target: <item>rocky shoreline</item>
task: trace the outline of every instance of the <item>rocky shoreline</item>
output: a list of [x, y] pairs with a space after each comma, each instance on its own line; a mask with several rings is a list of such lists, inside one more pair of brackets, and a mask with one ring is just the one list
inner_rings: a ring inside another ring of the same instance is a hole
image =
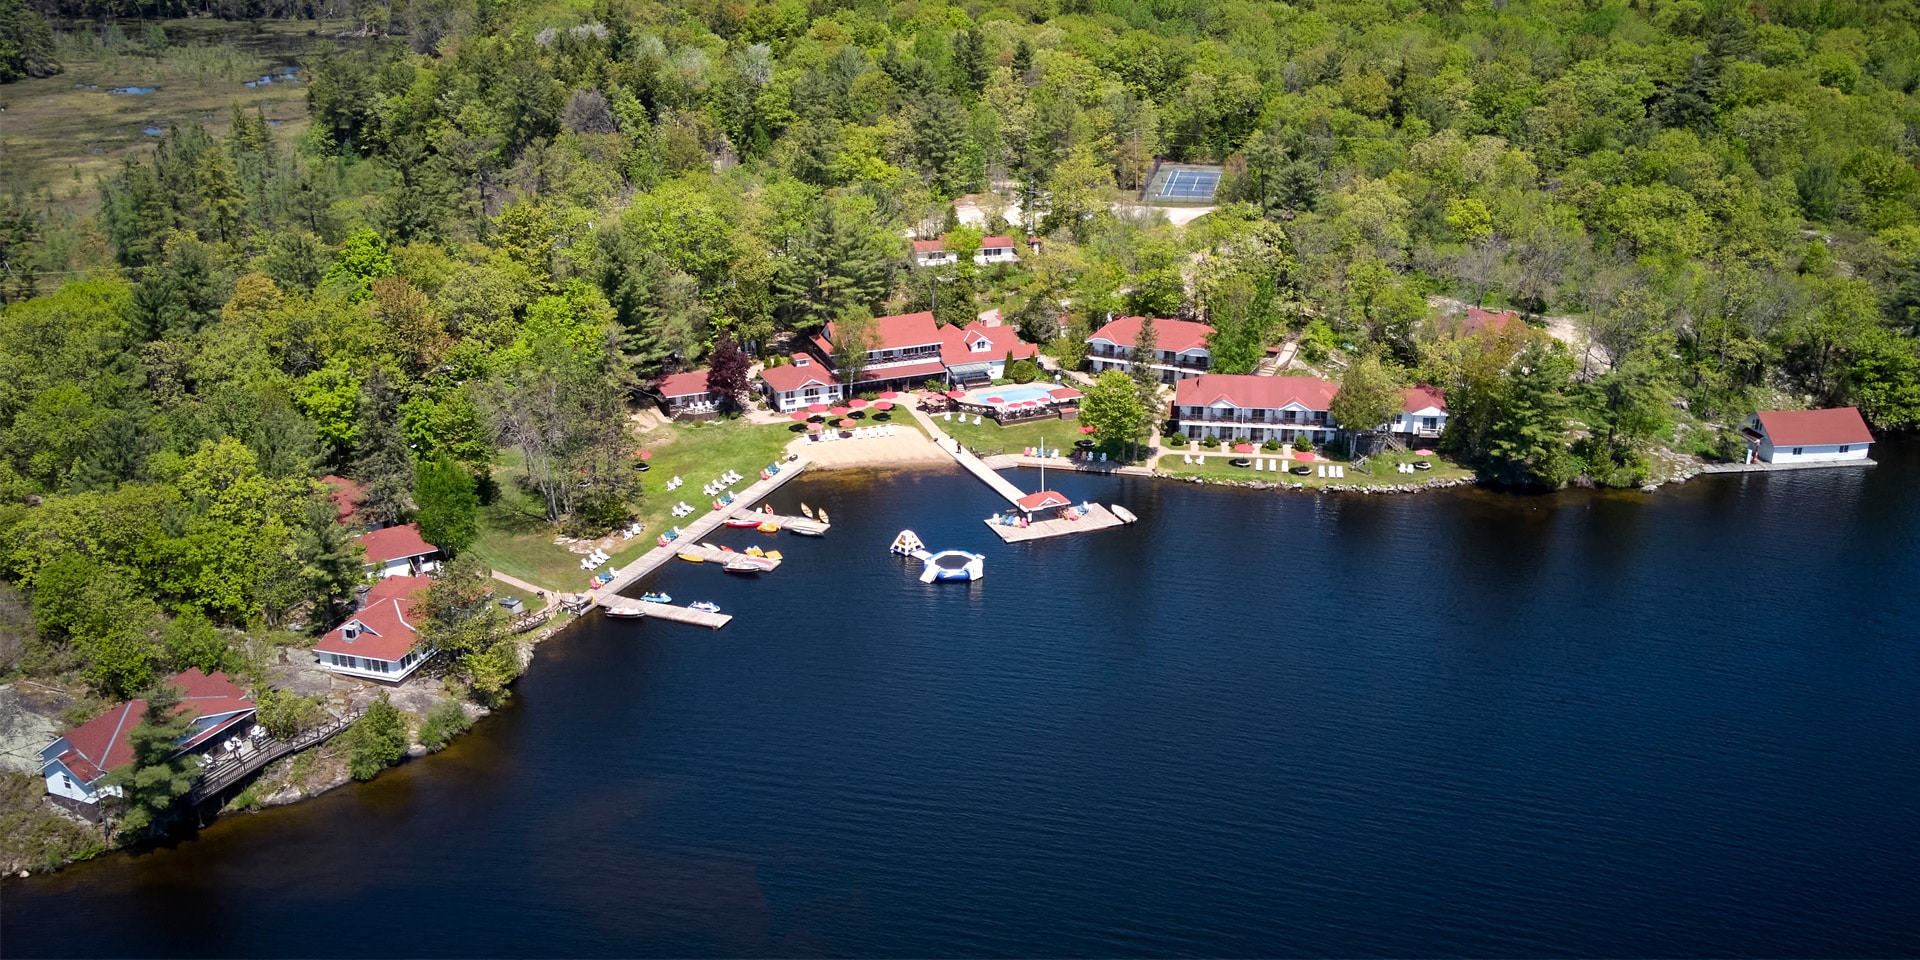
[[1220, 479], [1156, 471], [1152, 475], [1157, 478], [1197, 484], [1259, 490], [1282, 490], [1371, 494], [1412, 494], [1459, 487], [1478, 485], [1479, 481], [1472, 477], [1444, 479], [1436, 478], [1417, 483], [1379, 484], [1307, 484], [1302, 482]]

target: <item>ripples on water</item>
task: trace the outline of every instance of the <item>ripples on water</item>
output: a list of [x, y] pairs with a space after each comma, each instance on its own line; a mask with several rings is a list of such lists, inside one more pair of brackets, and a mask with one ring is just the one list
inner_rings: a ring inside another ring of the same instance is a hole
[[[827, 505], [836, 527], [826, 540], [781, 539], [789, 563], [756, 583], [682, 564], [657, 582], [682, 600], [713, 598], [740, 618], [718, 634], [665, 624], [592, 623], [546, 645], [510, 707], [443, 754], [307, 804], [223, 822], [177, 847], [7, 886], [1, 908], [9, 954], [772, 954], [1909, 955], [1916, 952], [1916, 694], [1912, 591], [1920, 547], [1909, 491], [1920, 457], [1908, 446], [1874, 470], [1703, 480], [1655, 495], [1308, 497], [1067, 476], [1054, 483], [1070, 495], [1127, 503], [1144, 518], [1137, 527], [1017, 547], [999, 546], [977, 521], [996, 507], [980, 483], [948, 473], [801, 478], [776, 503]], [[989, 574], [977, 585], [919, 585], [884, 546], [904, 526], [934, 547], [985, 548]]]

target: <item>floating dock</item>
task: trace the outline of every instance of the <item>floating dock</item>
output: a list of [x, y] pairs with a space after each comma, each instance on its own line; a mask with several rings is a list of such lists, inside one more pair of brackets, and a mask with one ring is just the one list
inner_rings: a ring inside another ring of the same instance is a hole
[[1017, 543], [1121, 526], [1125, 523], [1102, 504], [1090, 504], [1087, 513], [1077, 520], [1061, 518], [1034, 521], [1023, 527], [995, 523], [989, 520], [983, 522], [1006, 543]]
[[755, 557], [742, 551], [730, 551], [695, 543], [686, 543], [682, 546], [681, 541], [676, 541], [669, 546], [675, 549], [675, 556], [682, 554], [690, 554], [701, 557], [705, 563], [722, 564], [733, 559], [743, 557], [759, 561], [763, 568], [763, 572], [770, 572], [781, 564], [782, 560], [769, 557]]
[[644, 612], [647, 618], [657, 619], [708, 627], [717, 630], [730, 622], [733, 617], [729, 614], [696, 610], [683, 606], [635, 600], [631, 602]]

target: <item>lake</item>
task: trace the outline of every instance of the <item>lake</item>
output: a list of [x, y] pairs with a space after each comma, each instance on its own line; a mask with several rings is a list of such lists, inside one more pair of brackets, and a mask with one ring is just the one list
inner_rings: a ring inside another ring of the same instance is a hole
[[[1920, 948], [1920, 727], [1918, 445], [1881, 444], [1879, 468], [1703, 478], [1653, 494], [1314, 496], [1050, 473], [1056, 489], [1133, 508], [1136, 526], [1009, 548], [978, 522], [1000, 506], [983, 484], [953, 471], [799, 477], [774, 502], [828, 507], [835, 525], [827, 539], [777, 538], [788, 562], [754, 582], [679, 563], [646, 585], [738, 614], [726, 630], [594, 619], [545, 644], [509, 706], [443, 753], [296, 806], [227, 819], [167, 849], [104, 859], [0, 889], [6, 955], [1474, 955], [1914, 955]], [[885, 546], [906, 527], [932, 547], [987, 554], [983, 582], [924, 585]], [[726, 531], [721, 543], [763, 542], [755, 531]]]

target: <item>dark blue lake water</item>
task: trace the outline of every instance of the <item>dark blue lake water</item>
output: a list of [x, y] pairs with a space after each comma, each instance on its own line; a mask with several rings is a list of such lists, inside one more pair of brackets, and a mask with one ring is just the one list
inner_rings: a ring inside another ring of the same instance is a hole
[[[181, 955], [1915, 955], [1920, 942], [1920, 657], [1916, 653], [1920, 447], [1878, 448], [1879, 468], [1704, 479], [1654, 495], [1316, 497], [1066, 475], [1053, 486], [1136, 510], [1138, 526], [1018, 547], [1001, 546], [978, 521], [997, 506], [979, 482], [951, 472], [802, 477], [775, 502], [826, 505], [836, 523], [828, 539], [779, 538], [787, 564], [755, 582], [683, 563], [654, 582], [683, 601], [712, 598], [739, 617], [725, 631], [595, 620], [545, 645], [510, 705], [444, 753], [307, 804], [227, 820], [170, 849], [101, 861], [4, 887], [0, 919], [6, 955]], [[984, 550], [984, 582], [922, 586], [884, 547], [908, 526], [934, 547]]]

